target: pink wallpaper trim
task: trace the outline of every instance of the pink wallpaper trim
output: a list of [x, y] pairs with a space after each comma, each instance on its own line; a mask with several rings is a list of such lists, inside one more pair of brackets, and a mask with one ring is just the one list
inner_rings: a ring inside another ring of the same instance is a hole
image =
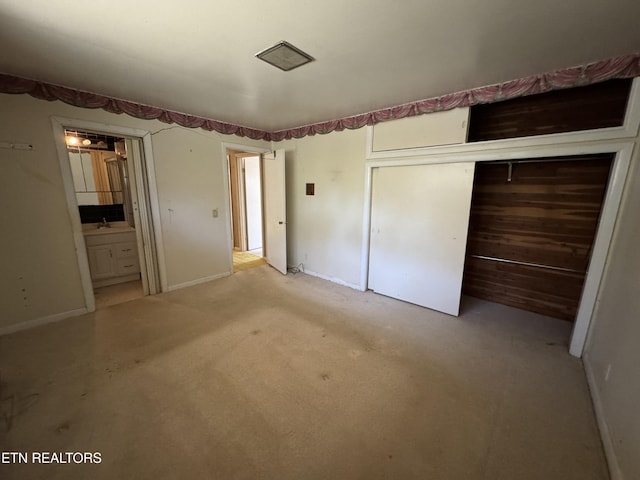
[[503, 100], [554, 90], [586, 85], [614, 78], [628, 78], [640, 76], [640, 53], [628, 55], [511, 81], [422, 100], [354, 116], [273, 132], [269, 132], [190, 115], [64, 87], [4, 74], [0, 74], [0, 93], [17, 94], [28, 94], [36, 98], [52, 101], [57, 100], [82, 108], [99, 108], [112, 113], [125, 113], [133, 117], [143, 119], [155, 119], [168, 124], [174, 123], [187, 128], [196, 128], [260, 140], [277, 141], [364, 127], [385, 121]]
[[489, 103], [554, 90], [587, 85], [614, 78], [627, 78], [640, 76], [640, 54], [632, 54], [577, 67], [569, 68], [489, 86], [473, 89], [409, 103], [350, 117], [271, 133], [269, 138], [274, 141], [303, 137], [308, 135], [323, 134], [346, 129], [355, 129], [393, 119], [397, 119], [485, 103]]
[[176, 112], [159, 108], [64, 87], [4, 74], [0, 74], [0, 93], [19, 94], [28, 94], [36, 98], [51, 101], [58, 100], [77, 107], [93, 109], [100, 108], [108, 112], [119, 114], [123, 113], [136, 118], [148, 120], [155, 119], [168, 124], [177, 124], [184, 127], [193, 128], [201, 128], [208, 131], [214, 131], [224, 134], [230, 134], [255, 139], [270, 140], [269, 132]]

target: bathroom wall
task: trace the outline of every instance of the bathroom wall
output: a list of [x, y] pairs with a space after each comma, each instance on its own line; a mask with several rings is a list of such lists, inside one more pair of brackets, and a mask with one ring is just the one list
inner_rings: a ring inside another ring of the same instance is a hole
[[[140, 120], [99, 110], [82, 109], [61, 103], [38, 100], [26, 95], [0, 94], [0, 142], [32, 144], [33, 151], [0, 149], [0, 185], [2, 240], [0, 251], [0, 333], [82, 312], [85, 307], [70, 222], [50, 117], [57, 116], [151, 131], [168, 287], [175, 288], [229, 273], [228, 224], [229, 220], [224, 192], [226, 181], [221, 144], [225, 142], [269, 148], [268, 143], [165, 124], [158, 121]], [[214, 218], [211, 211], [217, 208], [220, 216]]]

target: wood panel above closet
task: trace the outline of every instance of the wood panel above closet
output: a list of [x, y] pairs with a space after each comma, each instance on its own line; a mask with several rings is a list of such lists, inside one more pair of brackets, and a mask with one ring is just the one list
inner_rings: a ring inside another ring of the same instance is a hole
[[632, 79], [615, 79], [583, 87], [559, 90], [492, 103], [473, 106], [470, 111], [468, 141], [473, 142], [511, 138], [621, 126], [624, 120]]
[[464, 286], [463, 293], [568, 320], [574, 320], [591, 254], [592, 247], [613, 157], [612, 153], [596, 155], [545, 159], [533, 159], [511, 162], [479, 163], [476, 168], [469, 229]]

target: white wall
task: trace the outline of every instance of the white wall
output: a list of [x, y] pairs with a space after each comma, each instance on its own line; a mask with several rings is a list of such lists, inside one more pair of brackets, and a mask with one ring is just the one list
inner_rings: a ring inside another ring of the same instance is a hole
[[252, 157], [244, 157], [245, 199], [246, 206], [247, 238], [248, 250], [262, 249], [263, 232], [262, 215], [262, 197], [260, 155]]
[[[227, 231], [229, 221], [224, 192], [225, 183], [221, 143], [226, 142], [268, 148], [268, 143], [165, 124], [157, 121], [147, 121], [101, 111], [77, 108], [62, 103], [38, 100], [26, 95], [0, 94], [0, 142], [33, 144], [34, 151], [0, 149], [0, 186], [2, 238], [0, 252], [0, 332], [26, 323], [54, 318], [85, 307], [62, 180], [50, 118], [58, 116], [133, 128], [155, 132], [152, 137], [168, 285], [173, 287], [230, 272]], [[212, 216], [214, 207], [221, 213], [217, 219]]]
[[[273, 149], [286, 149], [287, 218], [288, 264], [295, 266], [302, 263], [306, 271], [355, 287], [359, 286], [362, 242], [362, 222], [364, 199], [366, 129], [359, 129], [273, 143]], [[315, 196], [305, 196], [305, 183], [315, 183]]]
[[604, 427], [606, 447], [614, 458], [609, 459], [614, 469], [614, 480], [621, 479], [630, 480], [640, 478], [640, 376], [640, 261], [640, 149], [637, 141], [624, 195], [622, 208], [617, 221], [612, 244], [584, 357], [585, 366], [590, 375], [595, 404]]

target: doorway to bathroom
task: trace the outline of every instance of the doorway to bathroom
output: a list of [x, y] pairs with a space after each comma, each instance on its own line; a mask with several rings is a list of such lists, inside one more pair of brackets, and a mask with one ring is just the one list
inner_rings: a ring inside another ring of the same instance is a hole
[[65, 129], [65, 139], [87, 254], [93, 287], [96, 309], [129, 301], [144, 296], [139, 260], [126, 147], [125, 139], [100, 133], [75, 129]]
[[91, 311], [161, 292], [161, 283], [153, 218], [151, 189], [147, 148], [144, 139], [131, 129], [106, 126], [64, 119], [54, 119], [53, 123], [73, 231], [87, 309]]

